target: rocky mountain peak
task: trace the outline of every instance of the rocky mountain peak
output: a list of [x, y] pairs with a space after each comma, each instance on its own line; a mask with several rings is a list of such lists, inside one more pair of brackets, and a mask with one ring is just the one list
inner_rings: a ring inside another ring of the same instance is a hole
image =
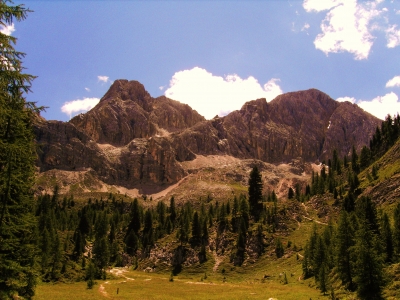
[[43, 122], [37, 126], [37, 141], [43, 144], [43, 151], [38, 164], [41, 170], [61, 169], [68, 170], [92, 169], [104, 182], [129, 187], [142, 186], [146, 184], [159, 185], [176, 183], [186, 175], [181, 163], [193, 160], [200, 155], [230, 156], [239, 159], [255, 159], [274, 164], [289, 163], [294, 159], [309, 162], [327, 160], [335, 148], [341, 157], [348, 154], [354, 144], [359, 151], [363, 145], [368, 145], [370, 139], [381, 121], [352, 104], [338, 102], [319, 90], [313, 89], [283, 94], [268, 103], [265, 98], [253, 100], [244, 104], [240, 110], [234, 111], [226, 116], [207, 120], [187, 105], [163, 96], [156, 98], [151, 97], [142, 84], [136, 81], [116, 80], [97, 106], [85, 114], [79, 115], [67, 123], [59, 122]]
[[120, 99], [124, 101], [130, 100], [135, 102], [142, 106], [148, 102], [151, 98], [150, 94], [146, 91], [144, 86], [139, 82], [134, 80], [130, 81], [123, 79], [118, 79], [117, 81], [116, 79], [107, 92], [102, 98], [99, 102], [104, 102], [113, 99]]

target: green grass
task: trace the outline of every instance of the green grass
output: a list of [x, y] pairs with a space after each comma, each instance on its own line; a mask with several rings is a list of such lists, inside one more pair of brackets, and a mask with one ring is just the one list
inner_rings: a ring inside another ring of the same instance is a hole
[[[295, 280], [289, 279], [289, 283], [285, 285], [273, 279], [272, 280], [258, 281], [251, 280], [243, 282], [223, 282], [217, 279], [217, 276], [208, 276], [206, 280], [201, 281], [201, 278], [192, 278], [184, 276], [179, 276], [175, 277], [173, 282], [169, 282], [169, 277], [164, 274], [146, 273], [135, 271], [124, 273], [129, 279], [122, 278], [105, 281], [98, 281], [92, 290], [88, 290], [84, 282], [72, 284], [42, 284], [38, 286], [36, 295], [33, 300], [49, 299], [47, 300], [58, 299], [56, 300], [70, 299], [76, 300], [91, 299], [194, 299], [267, 299], [271, 298], [278, 299], [327, 299], [317, 289], [308, 287], [308, 282], [299, 283]], [[104, 295], [99, 291], [104, 288]]]
[[104, 298], [99, 291], [99, 284], [95, 285], [93, 289], [87, 289], [87, 285], [86, 282], [75, 282], [77, 283], [65, 284], [67, 283], [51, 284], [39, 284], [36, 289], [36, 295], [32, 298], [35, 300], [46, 299], [53, 300], [51, 299], [60, 300], [71, 300], [69, 299], [78, 300], [84, 300], [99, 299]]

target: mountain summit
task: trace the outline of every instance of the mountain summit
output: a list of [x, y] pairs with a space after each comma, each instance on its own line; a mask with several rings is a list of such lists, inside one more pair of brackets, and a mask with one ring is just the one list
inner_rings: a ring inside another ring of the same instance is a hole
[[136, 81], [116, 80], [100, 101], [98, 105], [88, 112], [77, 116], [68, 122], [50, 121], [40, 121], [36, 127], [36, 137], [41, 149], [37, 164], [41, 172], [52, 170], [77, 171], [90, 170], [91, 174], [108, 184], [123, 186], [127, 188], [140, 187], [148, 185], [161, 186], [176, 183], [187, 174], [181, 163], [195, 159], [199, 155], [226, 155], [241, 159], [257, 159], [265, 162], [278, 164], [300, 158], [304, 162], [312, 162], [327, 159], [336, 148], [341, 156], [348, 155], [353, 145], [358, 149], [367, 144], [381, 121], [353, 104], [337, 102], [321, 91], [314, 89], [283, 94], [267, 103], [265, 99], [258, 99], [245, 103], [242, 108], [225, 116], [207, 120], [187, 105], [165, 97], [152, 98], [141, 83]]

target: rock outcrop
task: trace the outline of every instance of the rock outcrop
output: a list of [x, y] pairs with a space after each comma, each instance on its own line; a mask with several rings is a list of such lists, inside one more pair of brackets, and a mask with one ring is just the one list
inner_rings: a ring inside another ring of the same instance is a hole
[[100, 101], [98, 105], [88, 112], [74, 117], [70, 122], [48, 121], [40, 120], [36, 126], [36, 138], [40, 148], [37, 164], [41, 172], [53, 169], [70, 170], [92, 169], [104, 183], [123, 186], [130, 188], [137, 187], [141, 188], [151, 185], [159, 187], [175, 183], [186, 175], [180, 163], [194, 159], [198, 155], [228, 155], [244, 159], [257, 159], [271, 163], [289, 162], [295, 158], [300, 158], [304, 161], [316, 161], [328, 158], [336, 148], [341, 156], [348, 154], [354, 144], [358, 149], [367, 144], [381, 121], [354, 105], [347, 102], [341, 103], [335, 101], [325, 94], [315, 89], [284, 94], [267, 103], [265, 99], [258, 99], [245, 103], [241, 109], [223, 117], [206, 120], [187, 105], [164, 97], [152, 98], [138, 81], [117, 80]]
[[341, 156], [348, 155], [354, 144], [359, 151], [363, 145], [367, 145], [376, 128], [382, 122], [357, 106], [348, 102], [342, 103], [335, 101], [325, 94], [315, 89], [311, 90], [282, 94], [268, 104], [264, 98], [248, 102], [238, 111], [234, 111], [227, 116], [200, 123], [178, 134], [173, 136], [175, 148], [179, 150], [177, 158], [182, 161], [187, 159], [193, 153], [206, 155], [211, 154], [227, 154], [242, 158], [254, 158], [273, 163], [287, 162], [294, 158], [300, 157], [306, 161], [324, 160], [331, 156], [333, 149], [337, 149]]
[[152, 98], [145, 89], [143, 85], [136, 81], [120, 80], [116, 80], [110, 88], [108, 92], [104, 95], [97, 106], [85, 114], [81, 114], [73, 118], [70, 122], [75, 125], [78, 129], [84, 132], [96, 142], [103, 144], [110, 144], [116, 146], [122, 146], [126, 145], [136, 138], [149, 138], [156, 135], [163, 136], [169, 135], [172, 132], [190, 127], [205, 119], [189, 106], [165, 97]]

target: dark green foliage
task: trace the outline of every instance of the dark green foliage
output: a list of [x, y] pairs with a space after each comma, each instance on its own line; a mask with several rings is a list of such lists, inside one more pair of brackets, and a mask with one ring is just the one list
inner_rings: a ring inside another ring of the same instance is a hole
[[398, 259], [399, 256], [400, 258], [400, 203], [398, 203], [394, 211], [394, 215], [393, 217], [394, 221], [393, 236], [393, 241], [394, 251]]
[[393, 251], [394, 253], [393, 244], [393, 237], [388, 215], [385, 212], [382, 217], [381, 224], [381, 228], [380, 230], [381, 234], [381, 238], [386, 256], [385, 258], [386, 262], [391, 262], [393, 258]]
[[365, 146], [362, 147], [360, 155], [359, 160], [360, 171], [361, 170], [363, 170], [369, 166], [371, 159], [371, 153], [370, 149]]
[[275, 251], [277, 258], [279, 258], [283, 256], [284, 254], [284, 248], [280, 238], [277, 238], [276, 240]]
[[358, 160], [358, 155], [354, 146], [353, 144], [351, 158], [351, 163], [352, 169], [354, 173], [358, 174], [360, 170], [360, 168]]
[[[13, 49], [17, 38], [0, 33], [0, 55], [1, 59], [0, 68], [0, 299], [23, 297], [30, 298], [34, 295], [37, 274], [34, 268], [37, 252], [36, 220], [32, 212], [33, 200], [32, 188], [35, 176], [35, 148], [32, 127], [36, 114], [40, 109], [25, 100], [24, 94], [30, 91], [31, 83], [35, 76], [22, 73], [23, 68], [21, 59], [26, 55]], [[0, 22], [6, 26], [25, 19], [29, 10], [22, 5], [14, 6], [8, 6], [6, 1], [0, 1]]]
[[288, 199], [293, 199], [295, 194], [292, 188], [290, 187], [289, 186], [288, 193]]
[[254, 220], [258, 220], [260, 210], [261, 206], [260, 203], [262, 200], [262, 192], [263, 186], [260, 173], [258, 170], [257, 166], [254, 166], [250, 174], [249, 180], [248, 183], [249, 187], [248, 188], [249, 200], [250, 214], [256, 219]]
[[336, 255], [335, 259], [338, 273], [343, 285], [349, 290], [353, 290], [354, 286], [353, 284], [354, 270], [352, 265], [352, 261], [353, 257], [351, 252], [353, 248], [355, 235], [353, 227], [349, 219], [347, 212], [343, 210], [340, 215], [337, 228], [335, 244]]
[[169, 206], [170, 219], [173, 225], [175, 223], [176, 215], [176, 210], [174, 197], [172, 196], [170, 200], [170, 208]]
[[201, 237], [201, 227], [198, 214], [196, 210], [193, 216], [192, 229], [192, 240], [194, 245], [198, 245], [200, 243]]
[[361, 222], [365, 223], [366, 227], [376, 233], [378, 233], [379, 232], [379, 228], [377, 218], [377, 213], [375, 204], [372, 201], [370, 197], [367, 197], [363, 196], [357, 199], [356, 208], [356, 214], [361, 220]]
[[354, 264], [354, 271], [355, 275], [354, 280], [357, 285], [357, 294], [360, 299], [382, 299], [383, 273], [383, 264], [380, 256], [377, 250], [376, 238], [373, 233], [369, 228], [365, 222], [356, 233], [356, 242], [354, 248], [355, 263]]
[[131, 220], [128, 226], [127, 233], [129, 233], [132, 229], [136, 234], [139, 232], [141, 225], [140, 211], [138, 202], [137, 198], [135, 198], [132, 204], [131, 212], [130, 216]]
[[95, 280], [94, 282], [96, 271], [95, 266], [92, 261], [90, 261], [88, 266], [86, 270], [86, 274], [85, 279], [87, 282], [87, 287], [88, 289], [92, 289], [95, 284]]
[[236, 256], [234, 262], [235, 265], [240, 265], [243, 263], [245, 255], [245, 251], [247, 236], [247, 228], [245, 222], [245, 220], [241, 217], [236, 245]]
[[132, 229], [125, 239], [126, 249], [126, 251], [129, 255], [134, 256], [139, 247], [139, 240], [137, 236], [133, 230]]

